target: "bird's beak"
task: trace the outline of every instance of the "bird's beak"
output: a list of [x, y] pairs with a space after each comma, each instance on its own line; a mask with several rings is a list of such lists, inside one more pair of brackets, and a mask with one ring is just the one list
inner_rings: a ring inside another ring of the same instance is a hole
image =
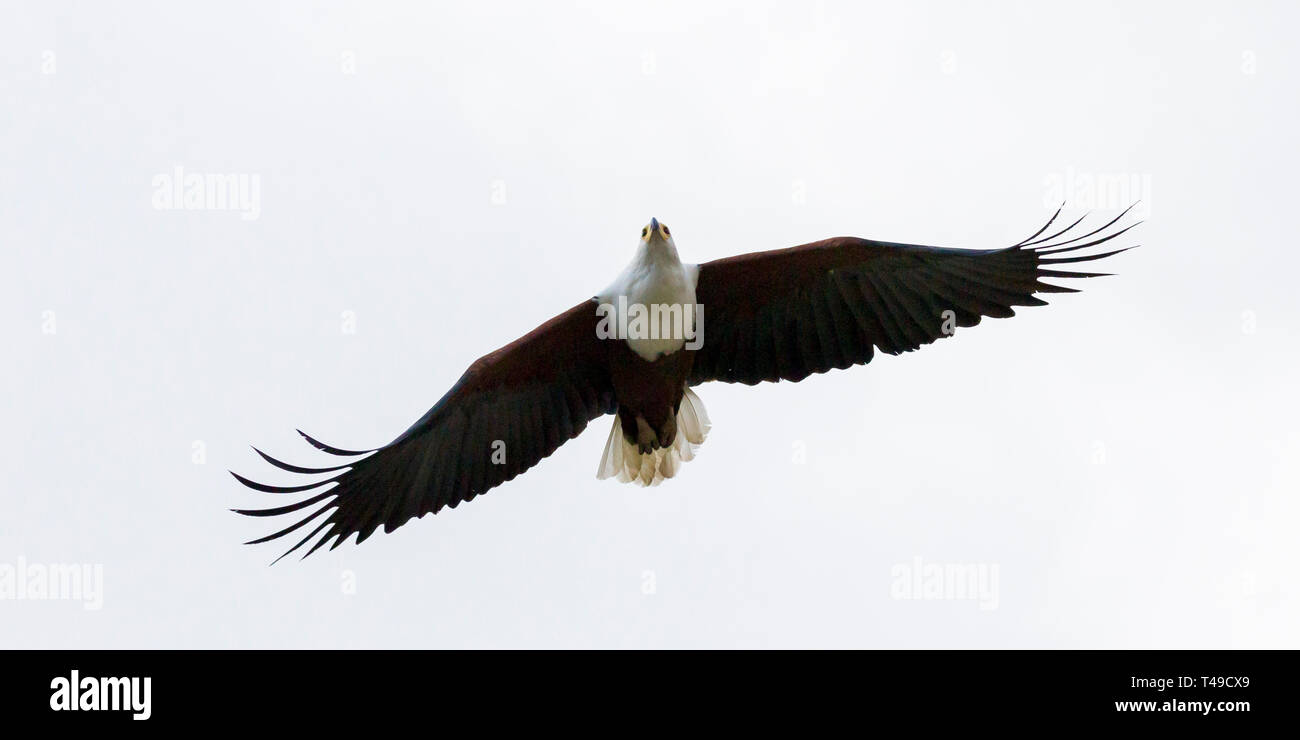
[[652, 217], [650, 224], [650, 229], [652, 233], [657, 233], [659, 229], [659, 223], [656, 218]]

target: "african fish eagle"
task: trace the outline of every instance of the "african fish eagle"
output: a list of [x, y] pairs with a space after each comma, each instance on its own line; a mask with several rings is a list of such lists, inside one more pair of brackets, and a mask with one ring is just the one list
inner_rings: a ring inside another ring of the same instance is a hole
[[1061, 209], [1036, 233], [1012, 247], [986, 250], [953, 249], [841, 237], [784, 249], [746, 254], [696, 265], [682, 263], [669, 226], [652, 219], [643, 229], [631, 263], [605, 291], [558, 315], [521, 338], [478, 359], [431, 409], [391, 443], [372, 450], [339, 449], [299, 432], [314, 448], [349, 460], [329, 467], [304, 467], [283, 462], [254, 448], [270, 465], [296, 474], [334, 474], [302, 485], [266, 485], [232, 472], [243, 485], [271, 494], [296, 494], [327, 486], [302, 500], [271, 508], [235, 511], [261, 517], [289, 514], [320, 505], [307, 516], [249, 545], [281, 538], [328, 514], [285, 555], [316, 539], [304, 557], [333, 539], [332, 550], [355, 533], [360, 544], [381, 525], [387, 533], [411, 519], [468, 501], [531, 468], [602, 415], [616, 414], [596, 475], [649, 486], [675, 476], [704, 440], [711, 424], [693, 387], [711, 381], [747, 384], [802, 380], [812, 374], [868, 363], [876, 350], [892, 355], [917, 349], [988, 317], [1013, 317], [1013, 306], [1045, 305], [1035, 294], [1078, 291], [1042, 280], [1098, 277], [1102, 274], [1058, 269], [1059, 265], [1100, 259], [1133, 248], [1080, 252], [1116, 238], [1138, 224], [1112, 229], [1133, 206], [1100, 227], [1077, 235], [1084, 217], [1045, 237]]

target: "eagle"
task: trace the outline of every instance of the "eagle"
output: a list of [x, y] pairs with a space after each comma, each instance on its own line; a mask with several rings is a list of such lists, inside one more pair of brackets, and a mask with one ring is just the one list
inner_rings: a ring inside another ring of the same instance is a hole
[[877, 351], [893, 355], [918, 349], [990, 317], [1013, 317], [1014, 307], [1046, 305], [1040, 294], [1079, 292], [1048, 281], [1101, 277], [1110, 273], [1083, 272], [1063, 266], [1102, 259], [1133, 248], [1107, 244], [1141, 223], [1119, 224], [1137, 203], [1100, 226], [1085, 232], [1082, 218], [1049, 234], [1064, 205], [1034, 234], [1010, 247], [981, 250], [946, 248], [842, 237], [693, 264], [682, 263], [671, 229], [653, 217], [642, 229], [631, 262], [609, 286], [513, 342], [478, 359], [420, 419], [386, 445], [368, 450], [341, 449], [298, 432], [313, 448], [344, 460], [334, 466], [308, 467], [287, 463], [253, 448], [269, 465], [296, 474], [327, 477], [295, 485], [267, 485], [230, 471], [239, 482], [262, 493], [305, 496], [279, 507], [233, 510], [256, 518], [297, 514], [289, 526], [245, 544], [265, 543], [317, 524], [280, 558], [312, 542], [304, 558], [331, 541], [333, 550], [356, 533], [359, 544], [381, 527], [388, 533], [411, 519], [465, 503], [530, 469], [603, 415], [614, 415], [596, 477], [653, 486], [675, 476], [696, 454], [711, 428], [706, 409], [692, 388], [711, 381], [746, 384], [802, 380], [812, 375], [869, 363]]

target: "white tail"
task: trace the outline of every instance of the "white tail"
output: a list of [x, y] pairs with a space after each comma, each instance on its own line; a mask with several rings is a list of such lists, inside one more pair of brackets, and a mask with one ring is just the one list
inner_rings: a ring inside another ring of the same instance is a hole
[[693, 459], [698, 448], [704, 441], [711, 426], [702, 401], [687, 387], [677, 414], [675, 439], [669, 447], [642, 454], [633, 440], [625, 439], [618, 418], [614, 419], [597, 474], [598, 479], [616, 478], [621, 482], [631, 482], [641, 486], [653, 486], [676, 475], [683, 463]]

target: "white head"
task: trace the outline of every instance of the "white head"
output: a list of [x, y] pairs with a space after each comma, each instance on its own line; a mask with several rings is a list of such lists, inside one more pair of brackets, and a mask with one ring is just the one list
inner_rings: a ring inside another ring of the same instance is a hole
[[641, 243], [649, 248], [658, 245], [666, 245], [671, 248], [674, 253], [677, 251], [669, 228], [652, 217], [651, 221], [641, 231]]

